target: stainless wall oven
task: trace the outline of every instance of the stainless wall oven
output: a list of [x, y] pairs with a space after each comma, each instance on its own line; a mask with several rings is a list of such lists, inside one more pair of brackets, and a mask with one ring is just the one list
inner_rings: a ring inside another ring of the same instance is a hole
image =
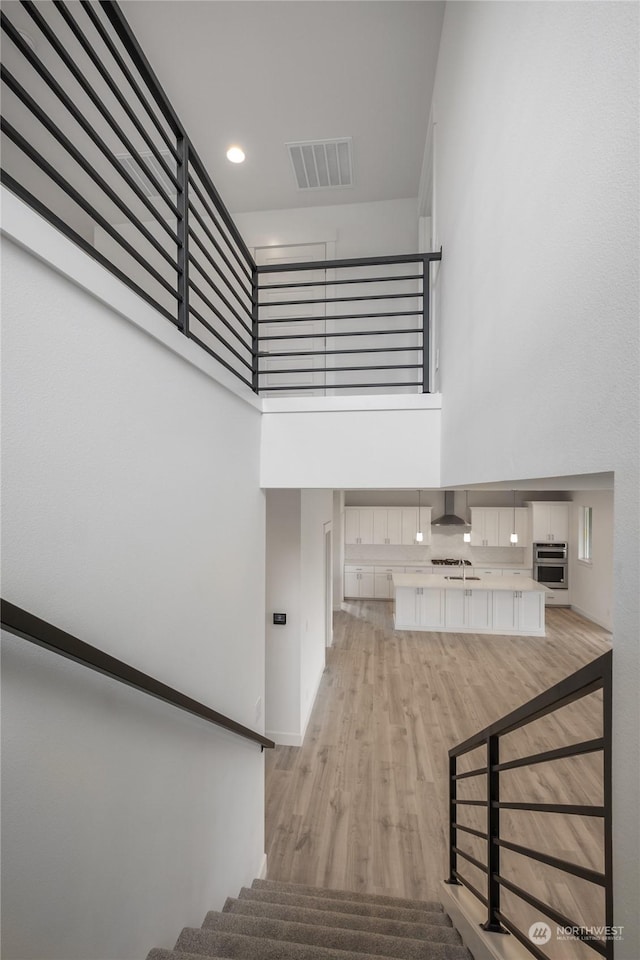
[[533, 579], [548, 587], [556, 589], [568, 589], [568, 544], [563, 542], [554, 542], [552, 543], [534, 543], [533, 548]]

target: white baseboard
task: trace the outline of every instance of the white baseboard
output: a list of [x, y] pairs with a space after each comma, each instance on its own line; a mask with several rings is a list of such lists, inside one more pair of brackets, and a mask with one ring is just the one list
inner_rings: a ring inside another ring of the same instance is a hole
[[312, 695], [309, 700], [309, 704], [306, 717], [302, 725], [302, 733], [295, 733], [280, 731], [266, 730], [265, 735], [279, 745], [293, 746], [300, 747], [302, 745], [308, 724], [315, 702], [324, 672], [324, 667], [319, 673], [316, 679]]
[[267, 875], [267, 855], [268, 854], [264, 853], [261, 858], [260, 864], [256, 873], [256, 879], [266, 879]]
[[271, 739], [278, 745], [293, 746], [301, 747], [303, 738], [300, 734], [289, 733], [280, 731], [266, 730], [265, 732], [265, 736]]
[[603, 621], [596, 618], [590, 613], [571, 603], [570, 609], [574, 611], [584, 618], [589, 620], [594, 623], [611, 632], [612, 628], [612, 624], [608, 624]]
[[320, 670], [316, 679], [313, 691], [310, 697], [306, 716], [302, 725], [302, 729], [301, 744], [304, 740], [306, 731], [317, 696], [324, 672], [324, 668]]

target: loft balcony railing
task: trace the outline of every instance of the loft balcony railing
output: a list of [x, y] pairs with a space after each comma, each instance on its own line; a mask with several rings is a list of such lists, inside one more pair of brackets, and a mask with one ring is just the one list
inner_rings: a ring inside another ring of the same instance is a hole
[[269, 395], [359, 392], [429, 392], [429, 265], [441, 253], [257, 266], [179, 119], [117, 3], [106, 0], [76, 2], [19, 0], [0, 12], [2, 31], [2, 183], [117, 277], [254, 392]]

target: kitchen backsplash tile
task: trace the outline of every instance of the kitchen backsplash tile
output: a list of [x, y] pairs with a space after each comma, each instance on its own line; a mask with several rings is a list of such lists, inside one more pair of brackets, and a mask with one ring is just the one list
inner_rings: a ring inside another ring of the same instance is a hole
[[473, 547], [463, 542], [461, 533], [457, 530], [446, 533], [432, 532], [432, 542], [429, 546], [417, 545], [406, 546], [392, 545], [345, 545], [345, 560], [412, 564], [429, 563], [432, 558], [468, 559], [472, 564], [510, 563], [523, 564], [529, 560], [528, 551], [523, 547]]

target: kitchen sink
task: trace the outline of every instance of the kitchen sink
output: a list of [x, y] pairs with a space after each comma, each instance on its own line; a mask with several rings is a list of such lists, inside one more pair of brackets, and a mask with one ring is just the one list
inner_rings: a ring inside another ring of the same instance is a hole
[[457, 575], [455, 576], [450, 575], [446, 575], [444, 579], [463, 581], [477, 581], [482, 578], [475, 576], [465, 576], [465, 577]]

